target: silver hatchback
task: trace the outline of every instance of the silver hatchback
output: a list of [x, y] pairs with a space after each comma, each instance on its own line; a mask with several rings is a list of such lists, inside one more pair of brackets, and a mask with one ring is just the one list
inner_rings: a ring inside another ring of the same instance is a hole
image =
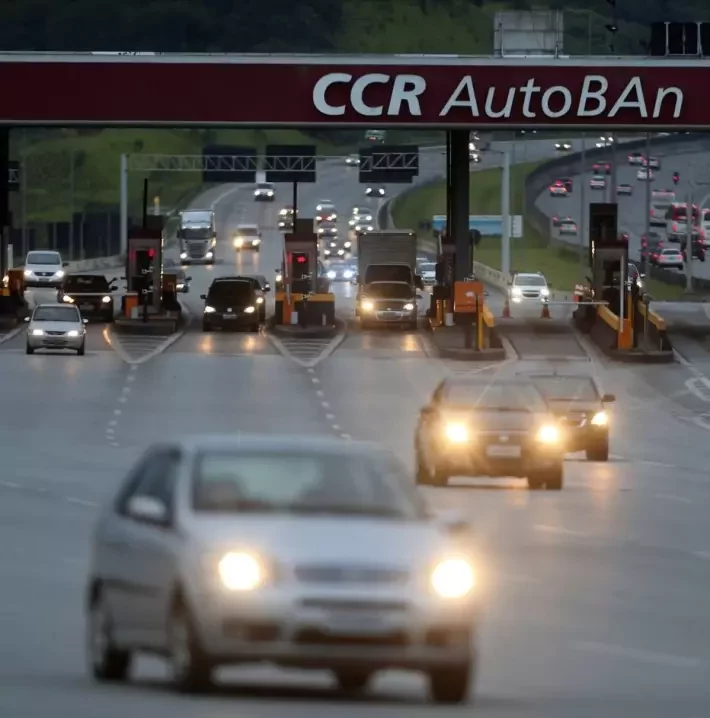
[[343, 690], [361, 691], [376, 671], [395, 668], [423, 671], [428, 675], [433, 699], [439, 702], [461, 702], [467, 697], [475, 668], [476, 577], [464, 525], [432, 516], [397, 459], [374, 445], [310, 438], [229, 436], [197, 438], [152, 447], [138, 462], [97, 524], [87, 590], [88, 648], [92, 673], [97, 680], [126, 680], [132, 657], [139, 650], [167, 657], [172, 684], [183, 692], [208, 688], [214, 668], [226, 664], [267, 662], [279, 666], [332, 671]]
[[85, 353], [86, 327], [87, 319], [83, 319], [78, 308], [74, 306], [63, 304], [39, 304], [33, 311], [32, 315], [25, 320], [28, 324], [26, 346], [26, 354], [32, 354], [38, 349], [50, 349], [54, 350], [65, 349], [73, 350], [82, 357]]

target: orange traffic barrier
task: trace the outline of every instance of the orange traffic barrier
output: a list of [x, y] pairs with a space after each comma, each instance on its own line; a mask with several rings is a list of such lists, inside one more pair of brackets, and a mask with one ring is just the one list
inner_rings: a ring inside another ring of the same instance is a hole
[[542, 307], [541, 318], [547, 319], [551, 319], [550, 314], [549, 306], [547, 302], [543, 302]]
[[511, 317], [509, 299], [506, 297], [503, 309], [502, 318], [509, 318]]

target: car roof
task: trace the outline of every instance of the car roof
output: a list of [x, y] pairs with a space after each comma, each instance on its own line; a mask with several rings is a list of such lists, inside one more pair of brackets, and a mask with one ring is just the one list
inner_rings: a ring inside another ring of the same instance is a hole
[[257, 228], [258, 230], [259, 225], [256, 223], [238, 223], [236, 226], [239, 228]]
[[212, 284], [224, 283], [233, 282], [246, 282], [252, 284], [256, 281], [254, 277], [246, 276], [238, 275], [240, 276], [228, 276], [218, 277], [213, 280]]
[[374, 454], [382, 455], [388, 453], [378, 444], [361, 441], [345, 441], [336, 438], [316, 436], [265, 434], [253, 434], [237, 432], [232, 434], [217, 434], [189, 435], [176, 440], [185, 448], [192, 451], [208, 450], [225, 451], [240, 451], [267, 450], [271, 453], [288, 452], [304, 453], [313, 452], [326, 453], [338, 456], [358, 455], [367, 456]]
[[68, 307], [66, 308], [74, 309], [78, 312], [79, 311], [78, 307], [74, 304], [69, 303], [69, 304], [65, 303], [51, 302], [46, 302], [35, 305], [34, 309], [45, 308]]

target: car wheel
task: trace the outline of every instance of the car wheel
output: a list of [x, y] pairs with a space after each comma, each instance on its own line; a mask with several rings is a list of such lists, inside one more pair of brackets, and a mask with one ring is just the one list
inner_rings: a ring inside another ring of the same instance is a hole
[[181, 692], [188, 693], [202, 692], [210, 688], [212, 681], [212, 664], [201, 647], [199, 639], [189, 612], [179, 600], [171, 610], [167, 628], [167, 656], [170, 680], [174, 688]]
[[108, 607], [100, 592], [91, 604], [87, 621], [87, 651], [91, 673], [94, 679], [100, 681], [126, 681], [129, 675], [132, 657], [130, 651], [118, 649], [115, 645], [113, 635], [113, 624]]
[[211, 324], [207, 322], [203, 321], [202, 326], [202, 331], [205, 332], [210, 332], [212, 329]]
[[34, 354], [35, 349], [28, 344], [30, 343], [27, 343], [26, 348], [26, 353], [27, 355], [31, 355]]
[[84, 356], [85, 354], [85, 342], [83, 342], [80, 347], [76, 350], [78, 356]]
[[334, 671], [334, 673], [339, 689], [346, 694], [358, 694], [366, 690], [368, 684], [371, 679], [373, 674], [371, 670], [354, 668], [352, 669], [339, 669]]
[[473, 673], [474, 667], [470, 661], [444, 668], [437, 668], [429, 673], [429, 688], [431, 700], [436, 703], [442, 704], [456, 704], [465, 702], [468, 698], [473, 680]]
[[609, 460], [609, 443], [608, 438], [586, 449], [586, 458], [588, 461], [605, 462]]
[[257, 320], [257, 322], [251, 326], [251, 332], [256, 333], [258, 333], [260, 329], [260, 324]]
[[533, 474], [527, 477], [527, 481], [529, 490], [534, 491], [541, 490], [544, 488], [545, 484], [544, 478], [538, 474]]
[[564, 468], [562, 462], [556, 467], [544, 473], [544, 481], [547, 491], [559, 491], [563, 489], [564, 475]]

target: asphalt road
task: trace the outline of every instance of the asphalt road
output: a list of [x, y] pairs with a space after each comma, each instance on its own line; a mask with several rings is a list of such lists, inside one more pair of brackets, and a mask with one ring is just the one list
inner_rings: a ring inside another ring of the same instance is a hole
[[[214, 276], [240, 272], [273, 275], [282, 251], [273, 225], [278, 207], [291, 202], [288, 190], [280, 191], [274, 205], [254, 204], [247, 189], [234, 186], [212, 191], [201, 203], [214, 203], [223, 229], [242, 221], [260, 221], [265, 235], [261, 254], [235, 256], [226, 245], [216, 268], [192, 267], [192, 291], [185, 298], [196, 325], [147, 362], [128, 365], [117, 352], [91, 347], [85, 357], [37, 355], [26, 357], [12, 339], [0, 351], [5, 419], [0, 444], [5, 470], [0, 486], [0, 715], [37, 718], [59, 715], [120, 718], [130, 713], [162, 718], [186, 716], [275, 718], [287, 710], [299, 716], [358, 718], [372, 713], [430, 718], [435, 711], [424, 702], [422, 682], [405, 674], [385, 674], [368, 699], [350, 703], [333, 693], [328, 677], [258, 668], [226, 672], [227, 685], [212, 697], [187, 699], [172, 695], [162, 683], [163, 667], [155, 660], [139, 664], [134, 686], [96, 687], [84, 671], [82, 601], [92, 524], [99, 504], [110, 496], [139, 451], [152, 440], [194, 431], [252, 431], [329, 434], [382, 441], [412, 465], [412, 434], [419, 409], [441, 377], [472, 371], [501, 380], [515, 372], [554, 368], [598, 376], [605, 389], [616, 394], [611, 461], [602, 465], [571, 458], [566, 466], [566, 490], [560, 494], [528, 493], [518, 481], [476, 482], [428, 492], [436, 506], [463, 509], [475, 524], [482, 556], [482, 661], [477, 716], [542, 718], [641, 718], [699, 718], [710, 713], [710, 625], [707, 620], [710, 589], [710, 503], [704, 447], [708, 433], [702, 416], [710, 398], [704, 364], [644, 368], [609, 365], [583, 343], [576, 357], [555, 351], [520, 320], [511, 320], [519, 333], [520, 359], [494, 368], [435, 360], [425, 334], [352, 331], [337, 347], [315, 346], [311, 352], [334, 351], [309, 370], [291, 359], [296, 347], [278, 346], [262, 335], [203, 335], [199, 330], [200, 297]], [[302, 208], [330, 198], [344, 214], [363, 197], [354, 172], [337, 165], [324, 167], [317, 185], [302, 188]], [[351, 287], [341, 286], [338, 302], [346, 308]], [[470, 716], [470, 706], [446, 710]], [[106, 344], [100, 326], [94, 338]]]

